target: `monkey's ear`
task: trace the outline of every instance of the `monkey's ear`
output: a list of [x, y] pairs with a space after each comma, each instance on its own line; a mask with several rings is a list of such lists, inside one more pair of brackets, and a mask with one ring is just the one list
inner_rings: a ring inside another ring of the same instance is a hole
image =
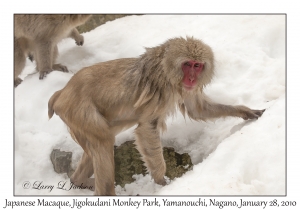
[[186, 40], [193, 40], [194, 38], [195, 37], [186, 35]]

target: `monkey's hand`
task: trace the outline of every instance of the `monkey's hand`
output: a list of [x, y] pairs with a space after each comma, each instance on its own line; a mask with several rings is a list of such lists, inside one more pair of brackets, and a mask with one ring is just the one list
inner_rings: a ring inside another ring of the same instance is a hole
[[84, 42], [84, 37], [81, 35], [80, 35], [76, 37], [75, 42], [78, 46], [82, 46]]
[[265, 109], [263, 110], [252, 110], [247, 107], [241, 106], [240, 109], [241, 113], [241, 117], [245, 120], [252, 119], [258, 119], [258, 117], [262, 116], [263, 112], [264, 114]]
[[165, 179], [163, 178], [164, 179], [156, 180], [154, 178], [155, 183], [160, 185], [165, 186], [167, 184]]

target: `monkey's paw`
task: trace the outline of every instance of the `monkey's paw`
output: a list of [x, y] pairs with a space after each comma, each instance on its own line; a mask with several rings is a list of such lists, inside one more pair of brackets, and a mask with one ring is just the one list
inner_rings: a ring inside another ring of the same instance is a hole
[[48, 74], [53, 70], [47, 70], [49, 71], [45, 70], [47, 71], [40, 71], [39, 78], [40, 80], [44, 79], [47, 75]]
[[54, 64], [53, 67], [54, 70], [65, 72], [69, 72], [66, 66], [59, 64]]
[[160, 185], [165, 186], [167, 184], [165, 179], [164, 178], [160, 180], [155, 180], [155, 183]]
[[265, 109], [263, 110], [252, 110], [246, 111], [243, 113], [243, 117], [241, 117], [245, 120], [252, 119], [258, 119], [258, 117], [261, 117], [265, 110]]
[[80, 35], [75, 39], [75, 43], [79, 46], [82, 46], [84, 42], [84, 37], [81, 35]]
[[23, 80], [18, 77], [18, 79], [17, 77], [14, 81], [14, 87], [16, 87], [20, 84], [21, 84]]

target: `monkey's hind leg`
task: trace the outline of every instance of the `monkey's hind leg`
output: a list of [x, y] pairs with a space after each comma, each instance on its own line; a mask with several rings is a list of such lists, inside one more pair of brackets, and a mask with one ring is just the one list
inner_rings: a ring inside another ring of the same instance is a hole
[[68, 72], [68, 71], [67, 67], [60, 64], [53, 64], [58, 54], [58, 50], [56, 45], [55, 44], [49, 41], [47, 42], [44, 42], [40, 41], [36, 43], [36, 56], [37, 70], [38, 70], [40, 74], [39, 79], [42, 79], [46, 77], [47, 75], [48, 74], [54, 70], [60, 70], [58, 71]]
[[[70, 132], [73, 138], [75, 137], [78, 144], [84, 149], [85, 153], [80, 163], [79, 167], [72, 178], [72, 180], [78, 184], [82, 184], [79, 182], [83, 182], [86, 184], [90, 184], [91, 182], [89, 178], [92, 172], [92, 167], [94, 172], [95, 182], [94, 188], [95, 190], [94, 195], [115, 195], [115, 189], [114, 185], [115, 177], [114, 172], [115, 168], [114, 163], [114, 146], [115, 138], [106, 121], [96, 108], [89, 102], [85, 101], [82, 105], [82, 109], [74, 115], [71, 122], [67, 123], [70, 129]], [[85, 172], [81, 170], [88, 170]]]
[[36, 41], [36, 54], [35, 52], [37, 69], [39, 72], [39, 79], [42, 79], [46, 77], [46, 75], [53, 71], [52, 67], [53, 55], [53, 43], [49, 41]]
[[93, 168], [93, 164], [92, 160], [88, 155], [86, 152], [84, 152], [81, 158], [80, 162], [75, 171], [70, 178], [71, 182], [78, 186], [82, 186], [83, 187], [91, 190], [95, 190], [95, 182], [94, 178], [89, 178], [93, 175], [94, 171]]
[[88, 149], [90, 152], [92, 157], [92, 161], [94, 170], [95, 184], [95, 190], [94, 195], [116, 195], [115, 192], [115, 188], [114, 184], [115, 178], [115, 174], [114, 169], [115, 171], [114, 158], [114, 142], [113, 137], [104, 137], [103, 139], [103, 136], [94, 140], [92, 144], [88, 144]]
[[55, 61], [58, 56], [58, 49], [57, 44], [54, 48], [53, 53], [53, 60], [52, 69], [55, 70], [65, 72], [69, 72], [66, 66], [59, 64], [54, 64]]

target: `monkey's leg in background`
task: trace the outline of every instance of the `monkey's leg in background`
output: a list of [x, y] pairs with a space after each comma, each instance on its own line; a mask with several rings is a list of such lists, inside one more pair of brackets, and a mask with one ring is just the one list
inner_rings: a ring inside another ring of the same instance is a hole
[[69, 37], [74, 39], [76, 44], [79, 46], [82, 46], [84, 42], [84, 38], [83, 36], [79, 34], [78, 30], [75, 28], [70, 32]]
[[55, 45], [53, 51], [52, 67], [54, 71], [55, 70], [65, 72], [69, 72], [66, 66], [59, 64], [55, 64], [55, 62], [58, 56], [58, 49], [57, 45]]
[[[73, 182], [75, 185], [80, 186], [87, 187], [88, 189], [95, 190], [95, 182], [94, 178], [89, 178], [93, 175], [94, 171], [93, 168], [93, 164], [92, 160], [88, 155], [86, 152], [84, 152], [81, 158], [80, 162], [75, 171], [70, 178], [71, 182]], [[92, 188], [92, 189], [90, 188], [91, 186]]]
[[136, 129], [135, 131], [136, 137], [136, 143], [138, 151], [141, 153], [144, 162], [154, 180], [157, 184], [164, 185], [166, 184], [164, 177], [166, 170], [166, 166], [163, 155], [163, 151], [160, 138], [159, 136], [159, 132], [156, 127], [157, 126], [147, 122], [145, 123], [140, 123]]
[[14, 86], [17, 87], [22, 81], [23, 80], [18, 77], [20, 75], [22, 71], [25, 66], [26, 58], [25, 53], [22, 48], [19, 42], [21, 40], [15, 39], [14, 40]]
[[40, 74], [39, 79], [43, 79], [49, 73], [53, 70], [52, 67], [53, 53], [54, 47], [52, 42], [50, 41], [45, 41], [40, 40], [36, 41], [36, 52], [35, 56], [36, 58], [37, 70], [38, 70]]

